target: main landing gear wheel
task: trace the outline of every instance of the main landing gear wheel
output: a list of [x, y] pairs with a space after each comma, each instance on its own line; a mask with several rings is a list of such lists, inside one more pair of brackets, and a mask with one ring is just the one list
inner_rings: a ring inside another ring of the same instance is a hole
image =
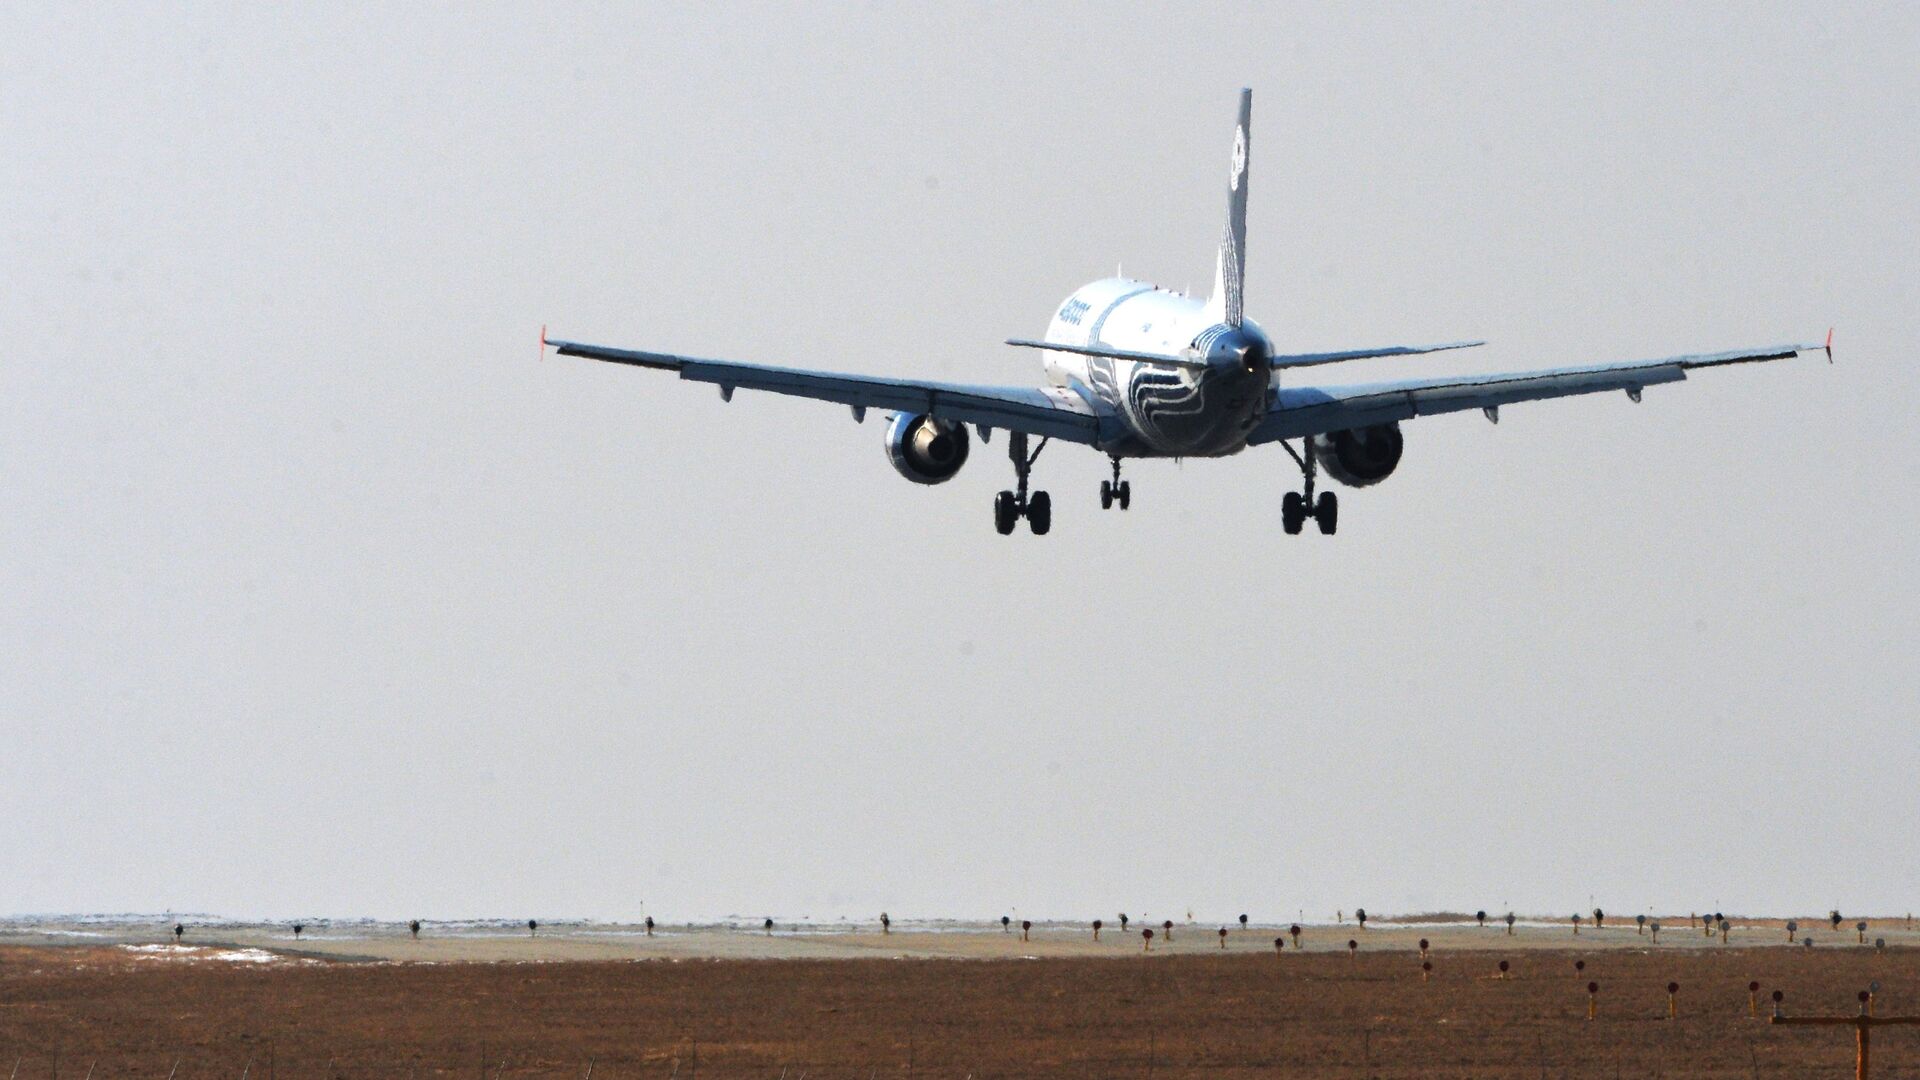
[[1319, 495], [1313, 515], [1320, 531], [1324, 535], [1334, 535], [1337, 529], [1338, 501], [1335, 492], [1327, 491]]
[[1009, 455], [1015, 466], [1017, 481], [1016, 490], [998, 492], [994, 505], [994, 520], [996, 531], [1002, 535], [1010, 535], [1021, 518], [1026, 518], [1034, 535], [1047, 535], [1051, 525], [1051, 497], [1044, 491], [1028, 493], [1031, 467], [1048, 440], [1043, 437], [1032, 453], [1028, 453], [1028, 435], [1014, 431], [1009, 440]]
[[1282, 507], [1282, 522], [1285, 533], [1289, 535], [1301, 534], [1306, 516], [1304, 499], [1299, 492], [1288, 491], [1283, 498]]
[[1100, 492], [1102, 510], [1110, 509], [1117, 503], [1122, 511], [1127, 510], [1130, 504], [1130, 482], [1120, 479], [1121, 461], [1118, 456], [1111, 457], [1113, 476], [1111, 481], [1102, 480]]
[[1285, 533], [1289, 535], [1301, 534], [1307, 517], [1313, 518], [1322, 535], [1334, 535], [1337, 529], [1338, 513], [1338, 496], [1332, 491], [1321, 492], [1315, 499], [1316, 459], [1311, 439], [1305, 439], [1301, 452], [1295, 452], [1289, 443], [1281, 443], [1300, 465], [1303, 476], [1303, 491], [1286, 492], [1282, 502], [1282, 522]]
[[1014, 491], [1002, 491], [996, 496], [994, 504], [994, 517], [997, 533], [1010, 536], [1021, 513], [1016, 501]]
[[1027, 508], [1026, 514], [1032, 533], [1037, 536], [1045, 535], [1050, 531], [1051, 517], [1051, 502], [1049, 494], [1043, 490], [1033, 494]]

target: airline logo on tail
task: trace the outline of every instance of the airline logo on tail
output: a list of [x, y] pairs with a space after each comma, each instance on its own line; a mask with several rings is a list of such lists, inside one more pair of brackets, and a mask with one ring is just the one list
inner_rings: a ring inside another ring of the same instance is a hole
[[1232, 156], [1232, 170], [1230, 176], [1230, 190], [1237, 191], [1245, 171], [1247, 159], [1247, 141], [1244, 127], [1237, 127]]

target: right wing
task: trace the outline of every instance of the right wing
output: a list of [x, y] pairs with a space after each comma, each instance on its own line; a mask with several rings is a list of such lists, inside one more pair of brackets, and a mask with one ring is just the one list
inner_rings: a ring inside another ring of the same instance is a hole
[[549, 340], [542, 331], [542, 346], [556, 346], [558, 354], [677, 372], [681, 379], [716, 384], [726, 399], [738, 387], [845, 404], [853, 408], [857, 417], [867, 408], [882, 409], [1090, 444], [1100, 436], [1101, 420], [1087, 400], [1069, 389], [963, 385], [786, 368]]
[[1513, 373], [1402, 380], [1356, 386], [1280, 387], [1267, 415], [1248, 442], [1253, 445], [1290, 438], [1323, 434], [1467, 409], [1493, 410], [1505, 404], [1611, 391], [1624, 391], [1637, 399], [1643, 387], [1685, 380], [1687, 371], [1698, 368], [1781, 359], [1824, 348], [1816, 343], [1729, 352], [1680, 356], [1663, 359]]

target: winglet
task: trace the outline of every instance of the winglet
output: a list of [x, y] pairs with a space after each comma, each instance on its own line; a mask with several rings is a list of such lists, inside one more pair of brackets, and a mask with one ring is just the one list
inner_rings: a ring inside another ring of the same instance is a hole
[[546, 324], [542, 324], [540, 335], [540, 358], [543, 362], [548, 345]]
[[1833, 340], [1833, 328], [1830, 327], [1825, 343], [1824, 350], [1829, 363], [1833, 364], [1832, 338]]

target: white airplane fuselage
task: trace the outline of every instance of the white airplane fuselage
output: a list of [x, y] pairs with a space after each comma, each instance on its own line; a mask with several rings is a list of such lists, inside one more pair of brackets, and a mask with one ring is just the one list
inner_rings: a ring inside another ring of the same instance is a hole
[[1136, 280], [1111, 278], [1090, 283], [1073, 292], [1056, 310], [1043, 339], [1047, 343], [1163, 355], [1184, 354], [1206, 366], [1175, 367], [1130, 359], [1045, 350], [1042, 363], [1050, 383], [1075, 390], [1114, 412], [1124, 424], [1125, 435], [1100, 447], [1117, 456], [1221, 456], [1239, 452], [1267, 410], [1272, 375], [1267, 362], [1272, 347], [1263, 331], [1249, 318], [1236, 327], [1222, 324], [1207, 302]]

